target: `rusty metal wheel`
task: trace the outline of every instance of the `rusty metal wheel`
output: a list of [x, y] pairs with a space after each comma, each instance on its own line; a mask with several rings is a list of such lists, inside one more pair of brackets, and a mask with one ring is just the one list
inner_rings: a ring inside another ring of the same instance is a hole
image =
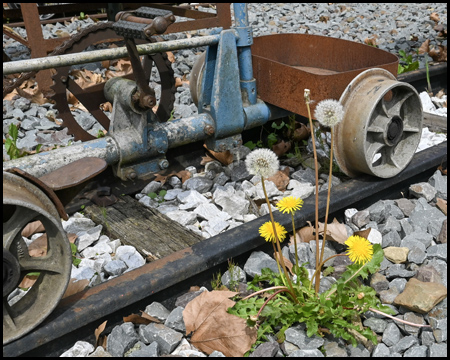
[[[59, 214], [51, 200], [37, 187], [21, 177], [11, 173], [3, 172], [3, 344], [7, 344], [29, 332], [41, 323], [55, 308], [66, 290], [71, 274], [72, 257], [70, 244], [62, 227]], [[37, 220], [41, 222], [45, 229], [46, 235], [46, 240], [41, 238], [39, 249], [47, 249], [40, 252], [33, 251], [33, 244], [23, 239], [22, 232], [26, 225]], [[19, 285], [23, 286], [26, 275], [28, 280], [33, 277], [36, 282], [27, 284], [28, 290], [18, 301], [14, 295], [20, 293]]]
[[345, 112], [343, 121], [334, 128], [334, 146], [335, 158], [341, 170], [349, 176], [354, 177], [362, 173], [373, 175], [383, 178], [390, 178], [401, 172], [411, 161], [419, 144], [421, 136], [423, 115], [421, 102], [417, 92], [410, 84], [398, 82], [392, 74], [384, 69], [375, 68], [364, 71], [352, 80], [343, 93], [340, 99]]
[[[96, 139], [93, 135], [89, 134], [76, 120], [70, 110], [66, 92], [70, 92], [91, 114], [104, 129], [108, 131], [110, 120], [99, 106], [107, 101], [102, 91], [106, 82], [93, 85], [83, 89], [70, 77], [71, 66], [56, 68], [57, 73], [53, 76], [54, 84], [52, 88], [55, 93], [51, 98], [55, 100], [59, 115], [63, 120], [63, 126], [68, 128], [68, 133], [74, 135], [75, 140], [86, 141]], [[176, 90], [174, 73], [166, 54], [159, 53], [142, 57], [144, 70], [149, 80], [151, 80], [152, 69], [153, 65], [158, 69], [159, 79], [154, 79], [160, 85], [160, 97], [155, 115], [160, 122], [165, 122], [170, 118], [174, 103]], [[103, 43], [109, 44], [123, 41], [122, 37], [118, 36], [112, 28], [113, 22], [105, 22], [90, 26], [61, 45], [58, 52], [63, 54], [84, 52], [89, 46]], [[133, 73], [123, 76], [133, 80]], [[137, 44], [143, 43], [143, 40], [136, 40]]]

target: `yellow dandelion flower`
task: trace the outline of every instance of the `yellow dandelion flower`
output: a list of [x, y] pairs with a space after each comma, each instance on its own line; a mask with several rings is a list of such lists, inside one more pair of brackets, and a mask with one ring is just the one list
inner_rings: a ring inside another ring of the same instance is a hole
[[[262, 237], [267, 241], [271, 241], [274, 242], [276, 241], [272, 224], [270, 221], [265, 223], [259, 228], [259, 232]], [[286, 237], [287, 232], [283, 226], [277, 222], [275, 222], [276, 233], [281, 243]]]
[[288, 196], [280, 200], [276, 205], [276, 206], [279, 210], [280, 211], [284, 213], [293, 213], [301, 208], [303, 204], [303, 200], [300, 198], [296, 198], [292, 196]]
[[373, 245], [366, 239], [360, 236], [355, 235], [350, 237], [344, 242], [348, 247], [347, 254], [352, 262], [364, 264], [372, 259], [373, 253]]

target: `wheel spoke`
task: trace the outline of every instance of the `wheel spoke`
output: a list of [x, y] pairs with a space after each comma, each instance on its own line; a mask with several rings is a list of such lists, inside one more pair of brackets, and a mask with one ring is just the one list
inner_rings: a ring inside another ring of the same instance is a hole
[[405, 101], [413, 95], [414, 95], [414, 93], [400, 88], [396, 88], [391, 90], [393, 93], [392, 100], [388, 101], [383, 100], [384, 105], [387, 112], [388, 117], [392, 117], [396, 115], [401, 117], [401, 109]]
[[7, 222], [3, 223], [3, 246], [5, 249], [9, 249], [14, 240], [18, 237], [24, 226], [26, 225], [40, 215], [34, 210], [23, 207], [17, 206], [14, 213], [11, 217]]
[[51, 255], [47, 254], [46, 256], [38, 257], [34, 257], [26, 256], [23, 258], [19, 259], [19, 262], [22, 272], [42, 272], [61, 273], [62, 271], [60, 262], [54, 260]]
[[378, 142], [374, 142], [368, 146], [366, 153], [366, 158], [373, 160], [376, 154], [380, 153], [382, 158], [382, 163], [386, 162], [385, 161], [382, 150], [385, 145], [385, 144]]
[[385, 151], [386, 161], [386, 163], [396, 167], [396, 168], [401, 169], [401, 167], [398, 163], [395, 158], [395, 151], [397, 147], [395, 146], [392, 147], [387, 147]]

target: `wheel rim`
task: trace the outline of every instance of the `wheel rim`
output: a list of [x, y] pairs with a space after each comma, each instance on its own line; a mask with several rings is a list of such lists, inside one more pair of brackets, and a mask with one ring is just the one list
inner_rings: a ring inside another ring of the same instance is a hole
[[411, 85], [397, 81], [391, 73], [383, 69], [369, 69], [358, 75], [347, 87], [339, 100], [344, 107], [344, 120], [334, 128], [334, 144], [335, 158], [341, 170], [349, 176], [354, 177], [362, 173], [373, 175], [383, 178], [389, 178], [398, 174], [409, 164], [419, 144], [421, 136], [423, 115], [421, 103], [418, 93]]
[[[6, 344], [26, 334], [40, 324], [56, 307], [66, 290], [71, 275], [71, 252], [70, 245], [63, 229], [56, 209], [52, 203], [42, 191], [19, 176], [4, 172], [3, 177], [3, 241], [4, 257], [7, 261], [6, 270], [4, 265], [3, 327], [3, 344]], [[30, 255], [30, 247], [23, 239], [21, 234], [24, 227], [29, 223], [38, 220], [42, 222], [47, 235], [47, 253], [43, 256]], [[8, 295], [15, 291], [24, 276], [31, 273], [39, 273], [35, 282], [24, 296], [17, 303], [8, 302]]]

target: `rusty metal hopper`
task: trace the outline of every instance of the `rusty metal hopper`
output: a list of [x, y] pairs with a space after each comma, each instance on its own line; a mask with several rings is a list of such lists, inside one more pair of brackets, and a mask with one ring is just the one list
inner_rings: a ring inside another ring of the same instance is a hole
[[396, 77], [398, 68], [398, 57], [388, 52], [371, 46], [350, 41], [322, 36], [299, 34], [277, 34], [265, 36], [256, 37], [252, 46], [253, 70], [259, 98], [266, 102], [307, 117], [307, 110], [303, 98], [304, 89], [311, 89], [312, 111], [317, 103], [325, 99], [334, 99], [338, 100], [349, 83], [360, 73], [371, 68], [382, 68], [388, 70]]

